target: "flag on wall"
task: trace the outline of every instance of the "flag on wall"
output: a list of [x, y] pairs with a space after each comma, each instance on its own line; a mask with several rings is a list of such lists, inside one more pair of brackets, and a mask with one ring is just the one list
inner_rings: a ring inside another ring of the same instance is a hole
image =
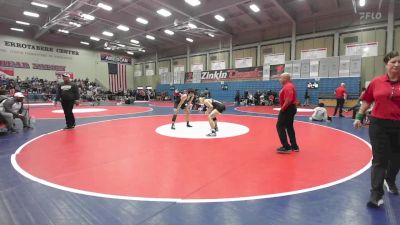
[[111, 92], [115, 92], [128, 90], [127, 89], [127, 82], [126, 69], [126, 65], [122, 64], [118, 64], [108, 63], [109, 81], [109, 88]]
[[0, 67], [0, 76], [14, 76], [14, 68], [10, 68]]

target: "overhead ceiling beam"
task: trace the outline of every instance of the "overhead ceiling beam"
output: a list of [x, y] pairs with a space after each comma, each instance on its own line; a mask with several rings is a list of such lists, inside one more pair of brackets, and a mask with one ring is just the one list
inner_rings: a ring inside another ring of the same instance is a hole
[[283, 13], [281, 14], [284, 14], [292, 23], [296, 23], [296, 22], [290, 14], [276, 1], [278, 0], [270, 0], [275, 6], [276, 7]]
[[316, 3], [312, 0], [304, 0], [304, 1], [309, 9], [311, 13], [312, 14], [314, 14], [319, 11], [316, 9]]
[[237, 5], [237, 8], [240, 10], [251, 19], [256, 23], [258, 24], [262, 24], [262, 22], [255, 16], [254, 15], [249, 13], [248, 10], [247, 10], [241, 5]]

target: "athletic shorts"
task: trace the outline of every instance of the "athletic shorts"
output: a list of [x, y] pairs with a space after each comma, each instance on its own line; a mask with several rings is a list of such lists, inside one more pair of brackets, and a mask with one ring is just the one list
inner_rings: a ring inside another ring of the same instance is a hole
[[[176, 110], [179, 104], [179, 102], [174, 102], [174, 107]], [[180, 109], [185, 109], [187, 104], [185, 103], [181, 105]]]
[[215, 108], [219, 113], [223, 113], [226, 109], [225, 105], [220, 105], [222, 106], [219, 106]]

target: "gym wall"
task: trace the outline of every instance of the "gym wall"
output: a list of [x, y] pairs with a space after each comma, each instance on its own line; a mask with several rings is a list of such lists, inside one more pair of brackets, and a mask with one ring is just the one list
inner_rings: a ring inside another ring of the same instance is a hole
[[[14, 68], [14, 77], [18, 76], [22, 79], [29, 77], [38, 77], [42, 79], [52, 80], [56, 80], [55, 70], [49, 70], [33, 69], [32, 63], [50, 65], [65, 66], [65, 71], [74, 73], [75, 78], [82, 79], [90, 78], [89, 80], [97, 82], [108, 90], [109, 86], [108, 63], [100, 61], [100, 52], [86, 49], [73, 47], [52, 45], [28, 39], [12, 36], [0, 35], [0, 60], [5, 61], [24, 62], [29, 64], [31, 68]], [[7, 46], [10, 42], [28, 45], [40, 46], [49, 48], [53, 48], [53, 51], [47, 51], [25, 48]], [[127, 65], [128, 88], [133, 88], [133, 65]], [[74, 51], [74, 54], [59, 53], [58, 54], [57, 49]]]

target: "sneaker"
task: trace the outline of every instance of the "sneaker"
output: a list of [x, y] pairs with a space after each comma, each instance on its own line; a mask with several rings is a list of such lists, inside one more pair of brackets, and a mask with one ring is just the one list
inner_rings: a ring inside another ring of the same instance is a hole
[[15, 129], [9, 129], [8, 132], [14, 134], [19, 132]]
[[75, 127], [71, 126], [67, 126], [62, 129], [66, 130], [73, 129]]
[[205, 136], [211, 137], [215, 137], [216, 135], [216, 133], [214, 132], [212, 132], [210, 133]]
[[292, 151], [297, 152], [301, 151], [300, 150], [298, 146], [292, 147], [294, 146], [291, 147]]
[[194, 127], [192, 125], [188, 124], [185, 126], [190, 127]]
[[219, 131], [218, 127], [216, 126], [215, 125], [215, 130], [216, 132]]
[[286, 154], [290, 153], [292, 149], [290, 148], [281, 147], [277, 149], [277, 153]]
[[339, 116], [340, 117], [344, 117], [341, 113]]
[[385, 183], [384, 183], [389, 193], [391, 193], [395, 195], [399, 195], [399, 192], [397, 187], [395, 183], [394, 182], [390, 182], [385, 179]]
[[171, 126], [172, 131], [173, 130], [175, 130], [175, 125], [173, 123]]
[[382, 196], [374, 195], [376, 194], [371, 194], [370, 200], [368, 201], [367, 206], [371, 208], [379, 208], [384, 202]]

